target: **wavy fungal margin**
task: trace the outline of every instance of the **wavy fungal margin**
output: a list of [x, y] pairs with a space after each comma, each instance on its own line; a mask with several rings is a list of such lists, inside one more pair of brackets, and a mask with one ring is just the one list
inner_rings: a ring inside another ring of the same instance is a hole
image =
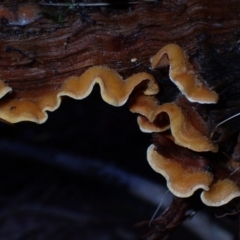
[[[177, 145], [191, 150], [188, 151], [203, 152], [207, 151], [218, 152], [218, 147], [210, 139], [194, 127], [182, 108], [174, 102], [166, 103], [161, 105], [154, 96], [159, 92], [159, 87], [154, 77], [150, 74], [144, 72], [133, 75], [124, 80], [117, 72], [104, 66], [95, 66], [88, 69], [80, 76], [74, 76], [67, 78], [61, 88], [55, 92], [32, 99], [17, 99], [3, 98], [0, 102], [0, 118], [7, 121], [14, 123], [22, 121], [30, 121], [38, 123], [42, 123], [46, 121], [48, 117], [46, 111], [53, 111], [59, 107], [62, 96], [68, 96], [75, 99], [82, 99], [88, 96], [91, 92], [95, 84], [99, 84], [102, 98], [106, 102], [114, 106], [123, 106], [130, 98], [130, 111], [138, 113], [138, 123], [142, 132], [159, 132], [165, 134], [166, 130], [170, 130], [170, 139]], [[158, 152], [152, 144], [147, 151], [147, 157], [151, 167], [166, 178], [169, 190], [175, 195], [181, 197], [189, 197], [198, 189], [204, 190], [201, 196], [202, 200], [206, 205], [213, 206], [220, 206], [227, 203], [234, 198], [240, 196], [240, 189], [235, 182], [228, 179], [220, 180], [216, 181], [214, 174], [208, 172], [204, 170], [194, 171], [185, 168], [181, 165], [181, 161], [174, 161], [174, 157], [166, 157]], [[214, 91], [210, 90], [198, 74], [194, 72], [193, 68], [183, 50], [177, 44], [169, 44], [164, 47], [154, 56], [151, 59], [152, 68], [159, 68], [163, 66], [169, 65], [169, 77], [190, 102], [197, 102], [202, 104], [209, 103], [216, 103], [218, 100], [218, 96]], [[0, 81], [0, 98], [15, 90]]]
[[1, 80], [0, 81], [0, 99], [6, 95], [8, 93], [12, 91], [12, 88], [8, 86]]
[[182, 198], [189, 197], [193, 194], [196, 190], [201, 189], [208, 191], [211, 184], [213, 180], [213, 177], [211, 173], [204, 171], [196, 171], [192, 172], [188, 170], [181, 166], [181, 164], [171, 161], [155, 151], [154, 145], [150, 145], [147, 151], [147, 158], [150, 165], [154, 170], [164, 176], [167, 181], [167, 185], [169, 189], [174, 195]]
[[146, 83], [146, 87], [143, 93], [147, 95], [153, 95], [159, 92], [159, 88], [157, 83], [152, 75], [144, 72], [135, 74], [124, 80], [123, 81], [122, 77], [113, 70], [103, 66], [95, 66], [88, 69], [80, 76], [73, 76], [66, 79], [61, 89], [56, 92], [33, 99], [17, 99], [2, 101], [0, 104], [0, 118], [12, 123], [16, 123], [22, 121], [30, 121], [38, 123], [44, 123], [47, 119], [48, 116], [46, 111], [55, 111], [60, 105], [62, 96], [68, 96], [77, 99], [84, 99], [90, 94], [95, 84], [99, 84], [102, 98], [109, 104], [116, 106], [122, 106], [128, 99], [134, 88], [144, 82]]
[[[161, 105], [157, 103], [156, 99], [152, 96], [139, 95], [134, 97], [131, 102], [131, 106], [130, 109], [132, 112], [139, 113], [138, 119], [138, 123], [142, 131], [147, 132], [163, 132], [169, 129], [171, 130], [171, 133], [174, 138], [174, 141], [177, 145], [185, 147], [198, 152], [204, 152], [208, 151], [217, 152], [218, 150], [218, 146], [205, 136], [192, 125], [187, 116], [181, 108], [176, 104], [174, 102], [170, 103], [166, 103]], [[169, 122], [165, 122], [167, 121], [162, 117], [163, 114], [167, 114]]]
[[195, 72], [192, 66], [188, 60], [188, 56], [184, 52], [181, 47], [175, 44], [168, 44], [158, 51], [157, 54], [150, 59], [151, 63], [153, 69], [162, 67], [170, 65], [169, 72], [169, 76], [170, 80], [174, 83], [190, 102], [206, 103], [210, 104], [211, 103], [216, 103], [218, 100], [218, 94], [208, 88], [206, 84], [202, 79], [200, 75]]

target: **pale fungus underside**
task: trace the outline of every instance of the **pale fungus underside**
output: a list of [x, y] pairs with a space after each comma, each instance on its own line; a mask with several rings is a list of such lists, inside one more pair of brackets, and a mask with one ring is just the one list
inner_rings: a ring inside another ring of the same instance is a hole
[[[182, 198], [190, 197], [197, 189], [203, 189], [201, 196], [203, 203], [210, 206], [222, 206], [240, 195], [240, 171], [238, 171], [239, 145], [238, 139], [239, 127], [233, 129], [228, 123], [217, 126], [220, 122], [239, 111], [239, 84], [237, 80], [240, 73], [239, 62], [239, 52], [240, 20], [240, 4], [236, 1], [200, 2], [194, 1], [182, 1], [177, 4], [162, 1], [118, 8], [89, 8], [86, 13], [80, 8], [57, 8], [57, 13], [62, 16], [61, 22], [55, 22], [49, 11], [53, 8], [30, 3], [29, 8], [34, 10], [30, 16], [31, 20], [25, 21], [17, 11], [25, 11], [26, 3], [13, 11], [6, 6], [0, 8], [1, 27], [0, 42], [0, 118], [11, 123], [26, 121], [44, 123], [48, 117], [46, 111], [54, 111], [60, 106], [62, 96], [68, 96], [75, 99], [82, 99], [88, 96], [97, 82], [100, 87], [101, 95], [104, 101], [114, 106], [121, 106], [127, 102], [131, 111], [138, 114], [138, 125], [143, 132], [154, 133], [153, 143], [147, 151], [147, 157], [151, 167], [166, 178], [169, 190], [175, 195]], [[40, 15], [35, 13], [39, 9]]]

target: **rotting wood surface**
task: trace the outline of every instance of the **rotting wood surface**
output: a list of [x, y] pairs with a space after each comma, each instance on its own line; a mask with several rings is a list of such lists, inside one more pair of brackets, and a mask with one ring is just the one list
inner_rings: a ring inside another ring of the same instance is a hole
[[[152, 73], [149, 67], [149, 58], [157, 52], [160, 48], [169, 43], [177, 43], [187, 51], [197, 68], [202, 72], [205, 79], [211, 86], [217, 86], [222, 79], [231, 78], [230, 70], [235, 68], [234, 64], [238, 55], [236, 51], [239, 47], [240, 5], [238, 1], [195, 1], [161, 1], [154, 3], [144, 3], [133, 6], [127, 6], [120, 9], [115, 7], [103, 8], [98, 7], [84, 8], [61, 8], [38, 5], [41, 16], [35, 21], [24, 26], [8, 25], [7, 16], [3, 15], [1, 22], [0, 47], [0, 65], [1, 79], [12, 87], [16, 98], [34, 97], [59, 88], [66, 77], [73, 75], [79, 75], [86, 69], [95, 65], [105, 65], [126, 76], [135, 72], [146, 70]], [[59, 23], [52, 20], [51, 14], [55, 16], [63, 15]], [[10, 0], [10, 8], [16, 4]], [[210, 67], [214, 60], [218, 60], [219, 64], [216, 62]], [[221, 69], [224, 62], [225, 69]]]

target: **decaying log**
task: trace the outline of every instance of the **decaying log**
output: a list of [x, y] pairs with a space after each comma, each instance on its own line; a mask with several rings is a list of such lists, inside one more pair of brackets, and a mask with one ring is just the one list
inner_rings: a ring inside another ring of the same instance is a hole
[[[104, 7], [84, 7], [69, 3], [64, 7], [58, 0], [52, 6], [49, 1], [15, 1], [5, 0], [0, 7], [0, 87], [5, 89], [0, 93], [3, 97], [0, 101], [0, 117], [11, 122], [26, 120], [42, 123], [48, 116], [39, 114], [47, 110], [52, 111], [58, 107], [60, 103], [57, 99], [68, 80], [73, 77], [78, 80], [83, 73], [91, 67], [95, 69], [109, 69], [118, 80], [118, 73], [126, 80], [134, 74], [145, 72], [142, 80], [148, 79], [155, 83], [151, 76], [155, 78], [160, 87], [160, 91], [155, 98], [162, 104], [172, 102], [184, 113], [180, 116], [186, 117], [193, 127], [218, 147], [219, 151], [215, 153], [197, 153], [192, 151], [199, 151], [192, 148], [185, 150], [186, 146], [174, 141], [176, 137], [168, 132], [154, 134], [155, 149], [152, 150], [174, 162], [192, 170], [191, 174], [200, 171], [208, 174], [208, 181], [203, 201], [208, 205], [219, 206], [231, 200], [219, 201], [208, 196], [208, 193], [215, 195], [216, 189], [228, 186], [232, 187], [236, 193], [233, 197], [238, 197], [240, 192], [239, 149], [238, 137], [240, 129], [239, 123], [240, 99], [239, 77], [240, 71], [240, 5], [239, 1], [233, 0], [212, 1], [202, 0], [161, 1], [149, 2], [142, 1], [138, 4], [114, 4]], [[152, 69], [149, 59], [167, 44], [177, 44], [182, 48], [187, 57], [188, 64], [194, 72], [198, 73], [211, 90], [218, 94], [219, 100], [216, 104], [201, 104], [188, 101], [184, 96], [169, 79], [167, 65], [171, 65], [166, 57], [163, 69]], [[162, 113], [153, 120], [156, 124], [169, 123], [169, 118]], [[127, 94], [129, 96], [133, 89], [134, 93], [140, 88], [137, 83]], [[30, 108], [38, 109], [29, 117]], [[26, 111], [25, 118], [16, 118]], [[188, 161], [194, 161], [195, 166], [188, 165]], [[204, 150], [216, 152], [218, 148]], [[156, 94], [156, 89], [150, 94]]]

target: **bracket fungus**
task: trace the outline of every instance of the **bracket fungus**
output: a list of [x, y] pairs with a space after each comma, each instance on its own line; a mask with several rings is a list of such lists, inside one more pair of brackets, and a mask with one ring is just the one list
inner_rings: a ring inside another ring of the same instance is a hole
[[204, 203], [209, 206], [213, 206], [215, 207], [223, 205], [227, 203], [233, 199], [240, 196], [240, 189], [237, 184], [233, 181], [229, 179], [223, 179], [225, 180], [220, 180], [213, 184], [212, 185], [209, 191], [204, 192], [201, 194], [201, 198]]
[[[72, 12], [61, 23], [53, 21], [52, 10], [56, 10], [56, 6], [46, 2], [21, 4], [14, 14], [5, 6], [0, 7], [0, 14], [2, 31], [0, 35], [0, 118], [11, 123], [26, 121], [41, 123], [45, 122], [48, 116], [46, 111], [55, 111], [59, 106], [64, 95], [76, 99], [82, 99], [88, 96], [97, 83], [100, 88], [101, 95], [104, 101], [114, 106], [121, 106], [127, 103], [131, 112], [138, 114], [137, 121], [142, 132], [153, 133], [153, 144], [147, 149], [147, 158], [151, 167], [166, 178], [168, 188], [175, 195], [182, 198], [189, 198], [199, 189], [203, 190], [201, 197], [203, 203], [209, 206], [221, 206], [240, 196], [240, 182], [238, 138], [240, 127], [223, 132], [229, 122], [223, 119], [232, 119], [226, 114], [234, 112], [237, 117], [240, 109], [239, 102], [234, 103], [239, 96], [239, 85], [238, 81], [239, 71], [239, 54], [235, 57], [234, 52], [239, 52], [239, 33], [240, 20], [233, 17], [239, 15], [240, 5], [235, 0], [236, 8], [230, 6], [226, 1], [214, 2], [192, 0], [190, 1], [181, 1], [177, 4], [171, 1], [153, 1], [135, 5], [131, 3], [131, 8], [126, 14], [124, 7], [113, 10], [107, 7], [99, 11], [91, 5], [88, 10], [77, 7], [70, 8], [65, 5], [59, 5], [57, 12], [61, 17], [67, 12]], [[24, 19], [25, 12], [30, 14], [28, 20]], [[227, 61], [232, 64], [231, 68], [226, 68]], [[138, 16], [144, 16], [144, 21]]]
[[175, 83], [181, 92], [185, 95], [188, 100], [192, 102], [205, 103], [216, 103], [218, 100], [218, 94], [208, 88], [201, 78], [199, 74], [195, 71], [190, 63], [189, 63], [187, 55], [184, 52], [181, 47], [175, 44], [168, 44], [159, 50], [156, 55], [151, 58], [151, 65], [153, 69], [163, 67], [169, 65], [169, 77], [173, 83]]
[[[189, 148], [196, 151], [210, 151], [217, 152], [217, 145], [211, 142], [210, 139], [205, 136], [193, 126], [186, 115], [179, 106], [174, 103], [166, 103], [162, 105], [156, 103], [156, 101], [153, 97], [141, 95], [132, 100], [130, 111], [141, 114], [138, 118], [138, 122], [141, 129], [145, 132], [162, 132], [171, 129], [171, 133], [174, 138], [175, 143], [181, 146]], [[168, 122], [165, 117], [160, 117], [163, 113], [168, 115]]]
[[[0, 103], [0, 117], [5, 120], [12, 123], [23, 121], [32, 121], [38, 123], [42, 123], [46, 121], [47, 117], [46, 111], [54, 111], [59, 107], [62, 96], [68, 96], [77, 99], [82, 99], [88, 96], [91, 92], [96, 82], [100, 85], [102, 98], [108, 103], [114, 106], [121, 106], [126, 102], [129, 96], [136, 86], [145, 81], [147, 86], [143, 90], [144, 93], [148, 95], [155, 94], [158, 92], [158, 86], [153, 76], [144, 72], [142, 73], [135, 74], [128, 78], [124, 81], [121, 76], [116, 73], [115, 71], [103, 66], [96, 66], [86, 70], [81, 76], [72, 76], [66, 79], [60, 89], [53, 92], [34, 99], [13, 99], [4, 101]], [[2, 89], [6, 89], [4, 85]]]
[[185, 168], [179, 163], [173, 160], [173, 161], [167, 158], [155, 151], [155, 146], [151, 145], [148, 149], [147, 153], [147, 157], [150, 165], [155, 171], [161, 174], [165, 177], [167, 181], [167, 185], [169, 189], [175, 196], [183, 198], [187, 197], [192, 196], [195, 191], [199, 189], [204, 189], [202, 190], [208, 191], [210, 186], [212, 182], [213, 177], [211, 173], [204, 171], [191, 171]]
[[[62, 96], [68, 96], [77, 99], [82, 99], [88, 96], [97, 82], [100, 86], [102, 98], [108, 103], [114, 106], [120, 106], [126, 103], [126, 102], [135, 88], [140, 89], [131, 97], [130, 108], [132, 112], [140, 114], [138, 121], [141, 130], [145, 132], [165, 132], [170, 129], [173, 140], [176, 145], [198, 152], [217, 152], [219, 147], [192, 125], [183, 109], [174, 102], [170, 103], [160, 104], [154, 96], [147, 96], [157, 94], [159, 90], [158, 84], [152, 75], [144, 72], [135, 74], [129, 77], [125, 80], [113, 70], [103, 66], [95, 66], [86, 70], [82, 75], [69, 77], [64, 82], [61, 88], [54, 93], [45, 96], [41, 96], [36, 99], [7, 100], [0, 103], [0, 116], [2, 119], [13, 123], [21, 121], [33, 121], [39, 123], [43, 123], [47, 118], [46, 111], [52, 111], [59, 107]], [[216, 183], [211, 187], [213, 179], [213, 175], [203, 169], [191, 172], [183, 167], [184, 161], [177, 162], [171, 161], [155, 151], [152, 144], [148, 150], [147, 156], [151, 167], [165, 177], [169, 188], [173, 194], [179, 197], [190, 197], [197, 189], [201, 188], [208, 192], [202, 194], [203, 202], [212, 206], [224, 204], [240, 194], [237, 187], [228, 188], [229, 194], [221, 194], [220, 201], [218, 198], [217, 203], [210, 203], [210, 192], [215, 192], [211, 188], [216, 189]], [[193, 69], [186, 56], [178, 45], [174, 44], [170, 44], [162, 48], [151, 60], [152, 67], [161, 66], [161, 59], [165, 53], [167, 54], [170, 67], [169, 74], [170, 79], [176, 84], [189, 101], [196, 101], [200, 103], [213, 103], [217, 101], [218, 97], [216, 93], [210, 90], [203, 84], [199, 84], [199, 77], [196, 78]], [[4, 95], [12, 89], [2, 84], [2, 91]], [[222, 187], [225, 182], [221, 182]], [[166, 64], [165, 58], [163, 63]], [[141, 83], [142, 87], [138, 87]], [[161, 115], [165, 113], [165, 117]]]

